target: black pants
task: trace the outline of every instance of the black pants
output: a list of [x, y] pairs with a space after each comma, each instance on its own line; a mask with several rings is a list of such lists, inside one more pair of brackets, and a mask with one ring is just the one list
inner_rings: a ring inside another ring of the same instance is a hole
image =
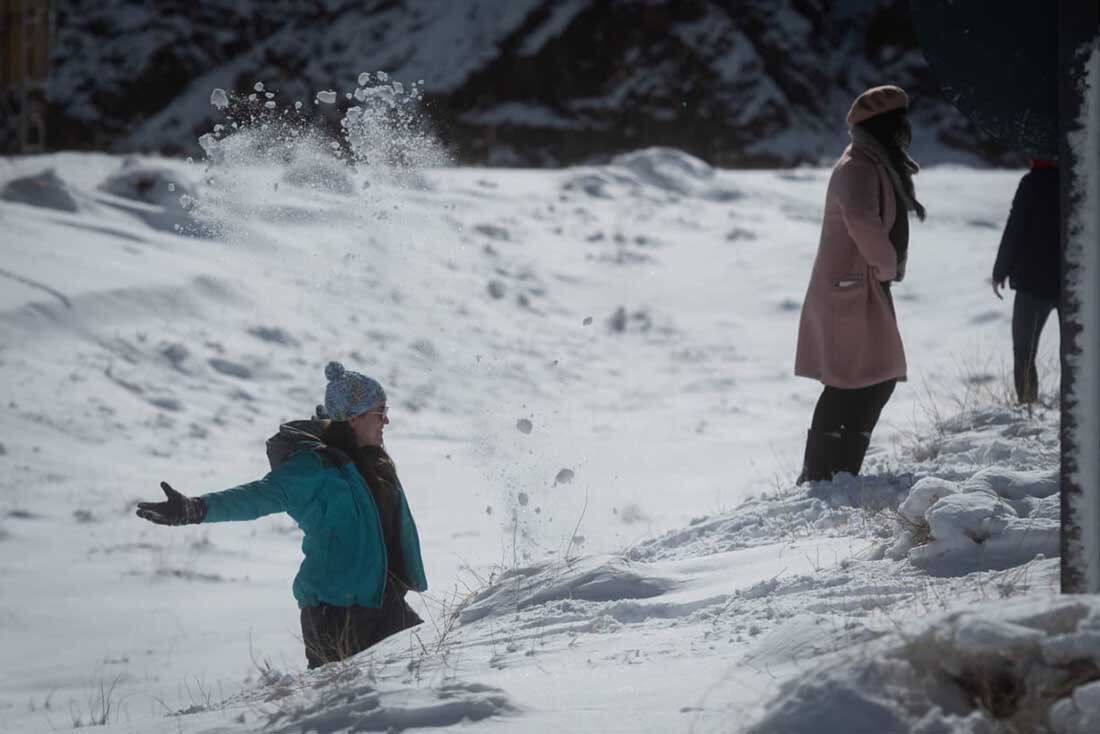
[[347, 658], [372, 646], [389, 636], [422, 623], [421, 619], [408, 605], [401, 594], [388, 591], [380, 608], [371, 608], [355, 605], [343, 607], [324, 604], [302, 608], [301, 613], [301, 627], [308, 665], [310, 669]]
[[1019, 402], [1024, 403], [1034, 402], [1038, 397], [1038, 379], [1036, 360], [1040, 338], [1043, 328], [1052, 310], [1057, 310], [1060, 332], [1061, 333], [1061, 312], [1057, 300], [1034, 295], [1026, 291], [1017, 290], [1015, 295], [1012, 320], [1012, 329], [1014, 364], [1014, 378], [1016, 391]]
[[870, 434], [876, 426], [882, 411], [896, 387], [896, 380], [889, 380], [874, 385], [855, 389], [846, 389], [826, 386], [818, 400], [812, 419], [811, 429], [821, 433], [838, 433], [846, 432]]

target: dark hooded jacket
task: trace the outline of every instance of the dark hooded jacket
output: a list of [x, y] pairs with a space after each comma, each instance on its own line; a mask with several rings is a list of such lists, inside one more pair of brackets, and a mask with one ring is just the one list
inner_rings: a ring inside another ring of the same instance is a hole
[[1052, 167], [1032, 169], [1020, 180], [1003, 234], [993, 270], [993, 281], [998, 282], [1008, 279], [1012, 288], [1045, 299], [1060, 302], [1060, 272], [1061, 250], [1060, 223], [1060, 184], [1059, 169]]

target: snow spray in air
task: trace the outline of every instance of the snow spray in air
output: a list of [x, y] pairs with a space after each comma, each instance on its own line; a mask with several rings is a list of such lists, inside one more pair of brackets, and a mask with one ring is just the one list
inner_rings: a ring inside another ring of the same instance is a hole
[[259, 81], [244, 94], [214, 88], [209, 101], [224, 118], [198, 140], [205, 154], [202, 182], [195, 196], [182, 202], [207, 232], [234, 244], [262, 236], [257, 226], [284, 222], [305, 223], [321, 218], [330, 223], [335, 215], [347, 226], [385, 217], [387, 190], [424, 186], [420, 171], [448, 163], [443, 147], [432, 133], [422, 110], [421, 81], [405, 85], [380, 72], [359, 74], [356, 87], [351, 91], [319, 90], [311, 100], [286, 101]]

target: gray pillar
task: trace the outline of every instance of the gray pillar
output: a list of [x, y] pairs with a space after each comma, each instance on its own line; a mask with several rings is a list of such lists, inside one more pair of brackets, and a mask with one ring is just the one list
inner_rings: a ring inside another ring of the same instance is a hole
[[1100, 11], [1095, 0], [1060, 0], [1059, 5], [1059, 71], [1060, 166], [1062, 179], [1063, 309], [1061, 412], [1062, 505], [1061, 590], [1068, 593], [1100, 593], [1100, 121]]

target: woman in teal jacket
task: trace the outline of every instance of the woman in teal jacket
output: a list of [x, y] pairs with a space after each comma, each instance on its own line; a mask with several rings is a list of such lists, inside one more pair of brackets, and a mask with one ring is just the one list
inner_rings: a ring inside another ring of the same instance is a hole
[[328, 381], [322, 418], [287, 423], [267, 442], [272, 471], [257, 481], [198, 497], [186, 497], [165, 483], [160, 484], [168, 499], [160, 503], [139, 503], [137, 515], [151, 522], [168, 525], [250, 520], [280, 511], [289, 514], [304, 532], [302, 547], [304, 557], [292, 588], [301, 610], [302, 631], [309, 668], [345, 658], [422, 621], [403, 599], [408, 589], [423, 591], [427, 589], [417, 531], [392, 460], [383, 447], [383, 428], [389, 423], [385, 392], [378, 382], [331, 361], [325, 371]]

